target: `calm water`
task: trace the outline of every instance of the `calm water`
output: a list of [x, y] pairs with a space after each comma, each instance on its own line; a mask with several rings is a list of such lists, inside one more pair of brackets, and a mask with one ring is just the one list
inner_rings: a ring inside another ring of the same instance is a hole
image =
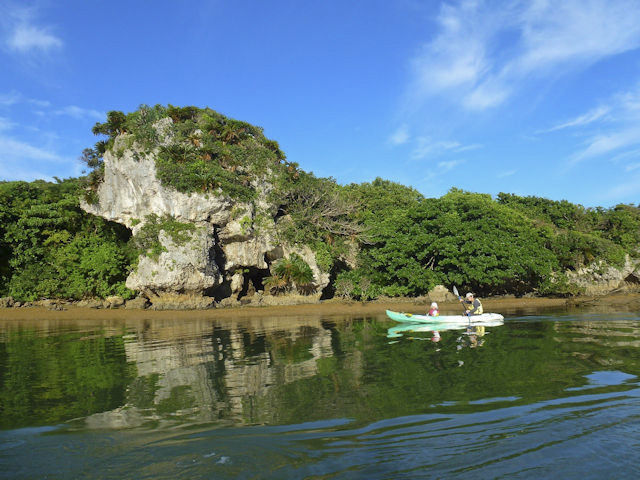
[[175, 321], [150, 317], [133, 322], [114, 318], [99, 323], [51, 321], [0, 324], [0, 477], [15, 479], [176, 479], [248, 479], [581, 478], [637, 478], [640, 474], [640, 314], [577, 312], [506, 314], [504, 325], [488, 327], [484, 331], [440, 330], [439, 342], [432, 332], [388, 332], [395, 324], [381, 314], [374, 317], [314, 316], [224, 320], [199, 319]]

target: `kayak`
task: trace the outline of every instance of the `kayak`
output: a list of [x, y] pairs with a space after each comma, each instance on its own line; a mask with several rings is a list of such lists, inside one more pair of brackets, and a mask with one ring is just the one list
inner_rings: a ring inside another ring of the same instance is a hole
[[434, 324], [442, 324], [451, 323], [468, 325], [469, 323], [474, 324], [482, 324], [488, 322], [503, 321], [504, 317], [500, 314], [494, 313], [485, 313], [478, 315], [473, 315], [469, 316], [463, 315], [447, 315], [433, 316], [405, 313], [386, 310], [387, 317], [399, 322], [410, 322]]

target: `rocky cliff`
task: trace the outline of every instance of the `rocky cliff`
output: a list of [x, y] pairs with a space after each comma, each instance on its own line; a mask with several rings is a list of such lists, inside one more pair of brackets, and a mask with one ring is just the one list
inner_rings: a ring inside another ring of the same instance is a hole
[[569, 282], [577, 286], [583, 290], [585, 295], [596, 296], [605, 295], [614, 292], [633, 292], [640, 291], [640, 260], [632, 259], [628, 254], [625, 259], [625, 263], [620, 267], [615, 267], [608, 265], [602, 261], [596, 261], [589, 265], [576, 270], [566, 272]]
[[284, 239], [278, 224], [286, 220], [286, 216], [278, 215], [278, 206], [269, 201], [269, 194], [273, 187], [268, 172], [250, 177], [251, 186], [257, 194], [250, 201], [239, 201], [226, 194], [219, 188], [212, 191], [184, 193], [159, 180], [156, 165], [159, 153], [166, 147], [179, 142], [172, 133], [173, 119], [164, 118], [152, 124], [158, 138], [153, 148], [141, 144], [129, 133], [123, 132], [114, 137], [113, 143], [103, 154], [104, 176], [96, 188], [91, 202], [84, 200], [81, 206], [85, 211], [124, 225], [132, 230], [133, 240], [152, 231], [155, 253], [142, 253], [135, 268], [127, 278], [127, 286], [149, 298], [156, 308], [183, 306], [188, 307], [209, 307], [214, 301], [230, 303], [243, 299], [250, 300], [253, 293], [263, 291], [263, 279], [270, 276], [273, 263], [296, 253], [306, 261], [313, 273], [313, 293], [306, 298], [310, 301], [317, 299], [329, 282], [329, 275], [319, 269], [314, 253], [308, 247], [292, 245]]

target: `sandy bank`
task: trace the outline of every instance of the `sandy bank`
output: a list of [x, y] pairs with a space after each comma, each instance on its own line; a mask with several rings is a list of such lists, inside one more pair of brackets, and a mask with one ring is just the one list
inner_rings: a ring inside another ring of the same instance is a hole
[[[344, 315], [350, 317], [383, 315], [386, 309], [414, 313], [424, 313], [429, 306], [423, 299], [389, 299], [384, 301], [358, 302], [331, 300], [315, 304], [257, 307], [253, 306], [186, 311], [163, 311], [141, 310], [71, 308], [61, 311], [49, 310], [42, 308], [12, 308], [0, 309], [0, 321], [17, 321], [43, 319], [61, 319], [86, 320], [110, 318], [129, 319], [198, 319], [226, 319], [242, 317], [271, 317], [319, 315], [334, 316]], [[507, 315], [522, 315], [546, 312], [558, 312], [575, 310], [632, 312], [640, 311], [640, 294], [627, 294], [598, 297], [548, 298], [515, 298], [511, 297], [481, 298], [486, 312], [498, 312]], [[445, 302], [440, 304], [441, 314], [459, 314], [461, 308], [458, 302]]]

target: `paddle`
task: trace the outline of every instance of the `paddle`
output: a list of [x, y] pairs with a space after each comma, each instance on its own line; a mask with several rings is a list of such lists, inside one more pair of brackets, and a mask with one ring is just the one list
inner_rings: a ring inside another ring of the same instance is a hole
[[[460, 296], [458, 291], [455, 285], [454, 285], [452, 289], [454, 294], [456, 295], [461, 302], [462, 303], [462, 296]], [[469, 319], [469, 326], [470, 324], [470, 316], [464, 304], [462, 304], [464, 311], [464, 314], [467, 315], [468, 319]]]

